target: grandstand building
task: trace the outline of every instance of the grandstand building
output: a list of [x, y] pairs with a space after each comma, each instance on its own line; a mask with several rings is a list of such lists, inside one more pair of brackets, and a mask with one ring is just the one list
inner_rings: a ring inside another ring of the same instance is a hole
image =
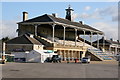
[[[18, 23], [18, 37], [19, 39], [15, 39], [17, 41], [13, 41], [15, 40], [13, 39], [7, 42], [6, 43], [6, 53], [11, 53], [9, 52], [13, 51], [13, 48], [9, 47], [12, 45], [13, 47], [14, 45], [14, 51], [16, 47], [17, 48], [25, 49], [26, 46], [27, 48], [29, 44], [25, 43], [23, 45], [24, 40], [21, 40], [20, 41], [20, 37], [23, 37], [23, 35], [26, 40], [26, 41], [27, 42], [31, 42], [31, 44], [36, 44], [35, 42], [37, 42], [37, 45], [43, 45], [38, 49], [45, 50], [52, 50], [56, 52], [63, 57], [63, 60], [66, 60], [68, 57], [70, 60], [74, 60], [76, 58], [80, 59], [81, 58], [86, 56], [87, 52], [91, 53], [90, 55], [93, 61], [94, 60], [101, 60], [106, 59], [101, 57], [96, 54], [94, 53], [96, 52], [91, 51], [92, 49], [97, 50], [99, 49], [99, 39], [98, 41], [99, 35], [103, 35], [104, 38], [104, 34], [103, 32], [92, 27], [86, 24], [83, 24], [82, 21], [78, 22], [76, 22], [72, 21], [71, 16], [72, 18], [71, 13], [74, 10], [69, 6], [67, 10], [66, 8], [66, 17], [65, 19], [57, 17], [56, 14], [52, 14], [52, 15], [45, 14], [41, 16], [36, 17], [31, 19], [27, 19], [28, 14], [27, 12], [23, 12], [23, 21]], [[94, 46], [93, 48], [92, 37], [93, 35], [97, 35], [96, 49]], [[90, 37], [90, 42], [88, 42], [84, 39], [80, 38], [80, 35], [89, 35]], [[25, 50], [32, 50], [35, 48], [29, 48]], [[33, 35], [31, 38], [31, 34]], [[28, 38], [26, 39], [26, 38], [25, 38], [26, 36]], [[28, 35], [29, 33], [29, 37]], [[33, 47], [32, 45], [31, 47]]]

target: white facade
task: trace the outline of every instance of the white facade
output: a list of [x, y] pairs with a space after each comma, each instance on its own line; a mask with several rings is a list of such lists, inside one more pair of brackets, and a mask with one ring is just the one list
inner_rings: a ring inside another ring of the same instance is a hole
[[33, 50], [43, 50], [43, 45], [39, 45], [35, 44], [33, 46]]
[[[54, 53], [50, 53], [46, 52], [49, 50], [33, 50], [29, 52], [14, 52], [10, 53], [13, 54], [15, 59], [18, 58], [16, 59], [20, 59], [24, 58], [25, 60], [25, 62], [37, 62], [44, 63], [45, 61], [48, 57], [52, 57], [54, 55], [58, 55]], [[19, 62], [19, 61], [18, 60], [18, 62]]]

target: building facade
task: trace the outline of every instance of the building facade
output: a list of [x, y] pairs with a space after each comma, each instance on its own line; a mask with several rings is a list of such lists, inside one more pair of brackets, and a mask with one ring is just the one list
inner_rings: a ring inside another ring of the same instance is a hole
[[25, 35], [19, 36], [6, 42], [5, 49], [5, 53], [7, 54], [11, 54], [11, 52], [22, 52], [34, 50], [43, 50], [43, 45], [38, 41], [31, 36], [27, 34], [23, 34]]
[[[115, 55], [118, 54], [120, 54], [120, 44], [119, 40], [117, 41], [113, 41], [112, 39], [110, 40], [104, 39], [106, 38], [101, 38], [99, 41], [99, 47], [100, 49], [104, 49], [105, 52], [111, 53]], [[93, 42], [94, 46], [98, 45], [97, 44], [97, 41]]]
[[[73, 22], [71, 18], [71, 11], [73, 11], [69, 5], [68, 9], [66, 9], [66, 17], [65, 19], [57, 17], [55, 14], [51, 15], [46, 14], [41, 16], [36, 17], [31, 19], [27, 19], [28, 14], [27, 12], [23, 12], [23, 21], [18, 23], [18, 37], [23, 35], [27, 33], [35, 35], [34, 36], [33, 38], [40, 42], [43, 46], [44, 45], [43, 49], [48, 50], [52, 50], [57, 52], [57, 54], [61, 55], [63, 58], [63, 60], [66, 60], [68, 57], [70, 60], [74, 60], [76, 58], [81, 59], [79, 58], [85, 57], [88, 47], [89, 48], [93, 45], [92, 40], [92, 36], [95, 35], [103, 35], [104, 37], [104, 33], [103, 32], [91, 27], [91, 26], [84, 24], [80, 21], [81, 22]], [[82, 42], [80, 39], [79, 40], [80, 35], [89, 35], [91, 40], [90, 45], [89, 45], [85, 43], [85, 39], [84, 38]], [[32, 48], [29, 44], [29, 46], [26, 46], [26, 48], [30, 48], [33, 49], [33, 45]], [[7, 49], [9, 46], [7, 42], [7, 44]], [[14, 46], [17, 47], [18, 47], [18, 45]]]

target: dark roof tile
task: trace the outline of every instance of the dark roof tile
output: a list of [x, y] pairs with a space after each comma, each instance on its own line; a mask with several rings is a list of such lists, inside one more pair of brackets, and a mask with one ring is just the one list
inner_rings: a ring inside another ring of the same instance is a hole
[[76, 22], [70, 21], [66, 19], [55, 17], [54, 16], [45, 14], [46, 15], [39, 16], [35, 18], [30, 19], [22, 22], [17, 23], [19, 24], [23, 23], [36, 22], [56, 22], [63, 23], [69, 25], [73, 25], [74, 26], [83, 28], [92, 30], [97, 31], [103, 34], [103, 32], [92, 27], [88, 25], [79, 23], [80, 22]]
[[14, 38], [6, 42], [6, 44], [36, 44], [43, 45], [41, 43], [34, 38], [30, 37], [26, 34], [23, 35], [15, 38]]
[[[119, 44], [120, 45], [120, 43], [117, 42], [117, 41], [105, 40], [104, 42], [110, 44]], [[103, 43], [103, 38], [102, 37], [99, 41], [99, 43]], [[97, 43], [97, 41], [92, 42], [95, 43]]]

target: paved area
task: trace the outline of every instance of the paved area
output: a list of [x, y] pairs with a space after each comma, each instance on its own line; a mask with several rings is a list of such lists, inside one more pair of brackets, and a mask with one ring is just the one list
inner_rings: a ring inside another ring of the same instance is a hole
[[89, 64], [72, 63], [44, 63], [45, 64], [39, 63], [7, 63], [3, 65], [1, 65], [0, 66], [2, 66], [2, 68], [3, 74], [2, 72], [2, 77], [7, 78], [118, 78], [118, 63], [114, 61], [98, 62], [94, 61]]

